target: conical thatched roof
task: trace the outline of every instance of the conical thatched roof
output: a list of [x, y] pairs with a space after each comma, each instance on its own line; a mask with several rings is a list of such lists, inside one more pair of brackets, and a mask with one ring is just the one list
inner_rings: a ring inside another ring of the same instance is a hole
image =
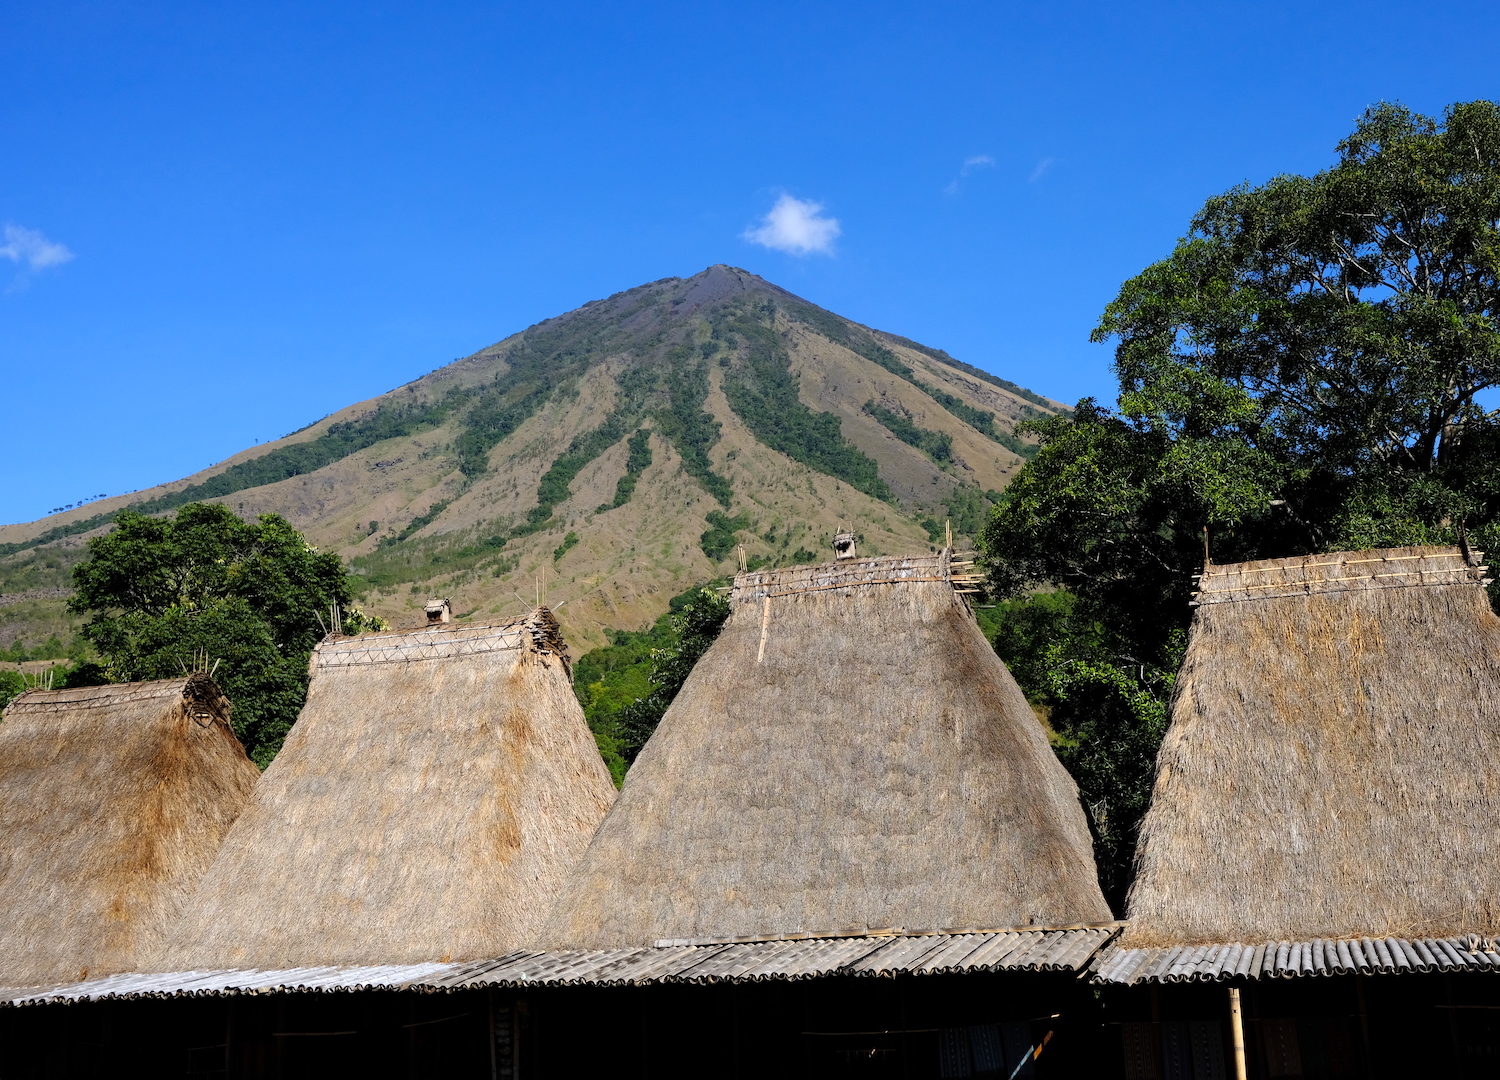
[[522, 619], [491, 627], [438, 624], [418, 630], [331, 638], [314, 652], [310, 690], [304, 710], [194, 898], [160, 966], [164, 970], [410, 963], [497, 956], [530, 938], [612, 801], [614, 789], [571, 688], [566, 651], [552, 614], [543, 608]]
[[1052, 753], [1036, 717], [953, 586], [947, 553], [929, 557], [852, 559], [818, 567], [740, 574], [734, 584], [731, 615], [716, 643], [698, 663], [638, 760], [540, 940], [550, 947], [599, 948], [650, 945], [662, 940], [743, 939], [794, 933], [843, 934], [890, 928], [999, 928], [1107, 922], [1111, 917], [1097, 883], [1088, 831], [1073, 783]]
[[1319, 555], [1206, 568], [1137, 859], [1138, 872], [1119, 949], [1234, 943], [1270, 947], [1267, 964], [1291, 943], [1339, 939], [1424, 939], [1471, 933], [1489, 938], [1500, 930], [1500, 621], [1491, 611], [1478, 569], [1458, 549], [1417, 547]]
[[8, 704], [0, 730], [0, 985], [26, 986], [131, 970], [156, 950], [247, 801], [259, 774], [229, 727], [230, 704], [206, 675], [178, 679], [77, 689], [27, 691]]

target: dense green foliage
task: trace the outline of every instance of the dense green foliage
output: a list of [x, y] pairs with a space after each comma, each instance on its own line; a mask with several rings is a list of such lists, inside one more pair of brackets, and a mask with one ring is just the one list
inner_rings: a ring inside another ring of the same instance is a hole
[[[188, 504], [173, 518], [154, 518], [128, 511], [118, 515], [114, 530], [89, 542], [89, 559], [74, 568], [75, 595], [68, 604], [72, 611], [93, 616], [82, 632], [102, 658], [96, 668], [101, 681], [122, 682], [173, 677], [188, 669], [200, 652], [219, 665], [214, 676], [234, 704], [233, 725], [251, 757], [264, 767], [273, 757], [300, 710], [306, 691], [308, 657], [323, 631], [330, 604], [349, 605], [349, 582], [336, 554], [316, 552], [282, 517], [268, 514], [249, 524], [219, 505]], [[345, 629], [358, 632], [365, 622], [355, 609], [344, 616]]]
[[716, 638], [729, 612], [728, 600], [709, 587], [694, 587], [671, 599], [669, 610], [646, 631], [609, 631], [610, 645], [584, 654], [574, 666], [575, 691], [617, 786], [695, 664]]
[[1143, 766], [1158, 740], [1189, 617], [1190, 576], [1203, 564], [1205, 529], [1215, 563], [1380, 546], [1469, 543], [1493, 550], [1500, 537], [1500, 416], [1483, 408], [1477, 396], [1500, 385], [1500, 106], [1479, 102], [1451, 107], [1442, 123], [1387, 104], [1370, 110], [1339, 148], [1339, 163], [1314, 177], [1286, 176], [1210, 199], [1172, 255], [1126, 283], [1096, 330], [1097, 340], [1115, 339], [1120, 393], [1117, 411], [1084, 401], [1073, 416], [1030, 421], [1043, 449], [1009, 487], [984, 536], [992, 588], [1012, 598], [1046, 582], [1075, 596], [1072, 608], [1052, 620], [1047, 675], [1027, 688], [1053, 706], [1053, 723], [1079, 744], [1072, 764], [1088, 805], [1104, 803], [1100, 865], [1117, 901], [1151, 771]]
[[839, 418], [831, 413], [814, 411], [800, 401], [797, 376], [790, 371], [790, 357], [778, 333], [768, 324], [774, 317], [774, 305], [741, 312], [726, 325], [744, 342], [739, 361], [724, 379], [724, 391], [731, 407], [762, 443], [816, 470], [839, 479], [869, 496], [890, 501], [891, 491], [879, 476], [876, 463], [843, 437]]
[[1053, 590], [1005, 602], [982, 614], [996, 649], [1031, 702], [1047, 711], [1055, 732], [1052, 744], [1078, 784], [1093, 830], [1101, 884], [1115, 910], [1122, 910], [1139, 820], [1147, 808], [1154, 777], [1156, 752], [1166, 728], [1168, 706], [1183, 639], [1180, 631], [1173, 636], [1160, 665], [1134, 664], [1114, 651], [1119, 638], [1087, 613], [1071, 593]]
[[940, 464], [952, 461], [952, 437], [944, 433], [931, 431], [918, 426], [907, 416], [877, 404], [873, 400], [866, 403], [863, 410], [875, 419], [902, 441], [926, 453]]
[[639, 478], [654, 461], [650, 445], [650, 429], [643, 428], [636, 431], [630, 438], [627, 444], [628, 453], [625, 471], [617, 483], [613, 502], [606, 504], [602, 504], [595, 510], [598, 514], [625, 505], [632, 497]]
[[79, 662], [84, 661], [89, 654], [88, 643], [80, 636], [76, 635], [68, 642], [63, 642], [56, 634], [52, 634], [48, 639], [29, 648], [18, 638], [7, 648], [0, 648], [0, 662], [21, 663], [32, 661], [51, 661], [66, 658]]
[[26, 688], [26, 682], [19, 671], [0, 670], [0, 710], [3, 710], [6, 705]]
[[706, 556], [714, 563], [726, 557], [735, 544], [735, 533], [740, 530], [750, 528], [753, 523], [748, 514], [744, 513], [731, 517], [718, 510], [712, 510], [705, 516], [709, 527], [700, 537], [700, 545]]

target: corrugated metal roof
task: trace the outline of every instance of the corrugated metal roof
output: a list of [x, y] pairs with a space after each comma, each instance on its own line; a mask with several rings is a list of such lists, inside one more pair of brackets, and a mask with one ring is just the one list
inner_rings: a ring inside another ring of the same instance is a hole
[[1414, 939], [1394, 938], [1322, 939], [1300, 942], [1274, 942], [1258, 944], [1223, 944], [1130, 949], [1112, 947], [1102, 951], [1092, 965], [1092, 979], [1099, 983], [1132, 984], [1224, 981], [1233, 978], [1284, 978], [1349, 974], [1500, 970], [1500, 955], [1496, 942], [1471, 935], [1466, 937]]
[[630, 986], [797, 980], [832, 975], [881, 976], [996, 971], [1077, 971], [1115, 932], [1114, 926], [1060, 930], [1027, 930], [983, 933], [867, 936], [582, 951], [518, 952], [490, 960], [394, 966], [117, 975], [59, 987], [0, 990], [0, 1004], [21, 1005], [151, 997], [218, 996], [280, 992], [330, 992], [369, 989], [416, 989], [436, 992], [472, 988], [566, 986]]

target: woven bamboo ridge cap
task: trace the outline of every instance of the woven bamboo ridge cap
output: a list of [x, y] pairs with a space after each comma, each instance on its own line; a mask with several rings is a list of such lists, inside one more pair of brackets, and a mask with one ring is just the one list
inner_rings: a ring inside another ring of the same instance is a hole
[[927, 929], [885, 928], [849, 928], [841, 931], [813, 932], [797, 931], [771, 935], [751, 935], [693, 938], [669, 938], [656, 940], [653, 945], [656, 949], [690, 946], [767, 943], [785, 941], [827, 940], [882, 937], [917, 937], [983, 935], [1033, 933], [1047, 934], [1086, 930], [1115, 932], [1126, 925], [1124, 921], [1116, 920], [1107, 922], [1058, 925], [1031, 925], [995, 928], [989, 927], [970, 927]]
[[1483, 551], [1465, 552], [1456, 547], [1406, 547], [1318, 554], [1234, 564], [1207, 565], [1197, 577], [1198, 591], [1193, 595], [1197, 604], [1268, 598], [1289, 595], [1369, 589], [1488, 584], [1483, 575], [1490, 567], [1479, 564]]
[[541, 606], [526, 614], [496, 623], [468, 624], [434, 624], [406, 629], [375, 631], [357, 635], [329, 635], [314, 649], [314, 663], [319, 666], [346, 666], [350, 663], [373, 663], [388, 660], [440, 659], [470, 653], [521, 649], [529, 647], [538, 652], [567, 656], [557, 619], [547, 607]]
[[169, 679], [135, 683], [122, 683], [83, 687], [48, 689], [28, 689], [12, 700], [6, 710], [70, 709], [103, 707], [130, 702], [169, 699], [184, 694], [192, 677], [184, 675]]
[[730, 598], [741, 601], [779, 595], [871, 584], [900, 584], [912, 582], [935, 581], [958, 583], [982, 580], [971, 570], [974, 551], [955, 552], [946, 550], [927, 554], [860, 557], [783, 568], [742, 571], [735, 575]]

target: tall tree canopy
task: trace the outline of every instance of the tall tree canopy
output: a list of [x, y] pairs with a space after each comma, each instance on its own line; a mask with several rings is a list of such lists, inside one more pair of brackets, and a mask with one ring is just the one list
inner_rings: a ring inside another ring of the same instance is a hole
[[[219, 666], [214, 676], [233, 703], [232, 723], [250, 755], [262, 768], [271, 761], [298, 714], [306, 694], [308, 658], [324, 632], [330, 605], [348, 606], [352, 589], [338, 555], [318, 552], [282, 517], [270, 513], [249, 524], [218, 504], [185, 505], [174, 518], [155, 518], [128, 511], [118, 515], [112, 531], [89, 542], [90, 558], [75, 568], [71, 610], [93, 616], [82, 632], [103, 658], [96, 670], [99, 681], [120, 682], [177, 677], [200, 651]], [[344, 616], [345, 631], [355, 632], [374, 625], [354, 609]]]
[[1118, 903], [1126, 883], [1135, 827], [1145, 802], [1205, 537], [1216, 563], [1386, 545], [1468, 542], [1493, 549], [1500, 512], [1500, 414], [1491, 409], [1500, 381], [1500, 105], [1482, 101], [1453, 105], [1439, 121], [1387, 103], [1367, 110], [1327, 171], [1238, 187], [1207, 202], [1171, 255], [1125, 283], [1093, 334], [1096, 341], [1116, 341], [1117, 408], [1084, 400], [1074, 415], [1035, 423], [1044, 447], [1007, 491], [983, 537], [993, 586], [1003, 596], [1021, 597], [1044, 583], [1064, 589], [1076, 600], [1037, 613], [1034, 601], [1016, 601], [1012, 613], [1048, 628], [1030, 638], [1047, 656], [1027, 690], [1049, 704], [1095, 819], [1107, 886]]

